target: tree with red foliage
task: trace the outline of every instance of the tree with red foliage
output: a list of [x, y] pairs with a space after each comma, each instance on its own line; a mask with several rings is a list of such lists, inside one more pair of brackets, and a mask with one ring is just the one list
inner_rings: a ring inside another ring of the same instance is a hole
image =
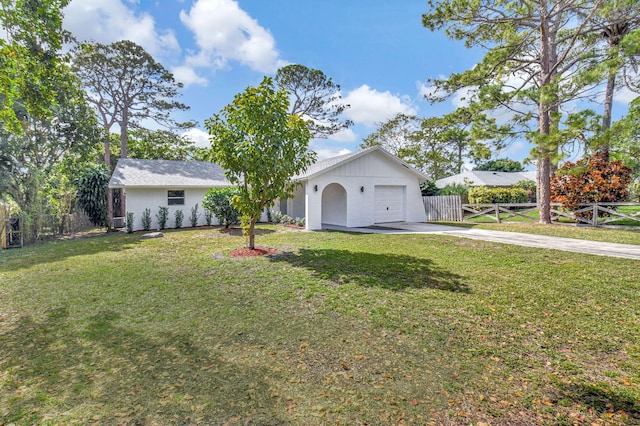
[[556, 171], [556, 175], [551, 178], [551, 202], [563, 203], [563, 207], [570, 211], [578, 210], [581, 203], [597, 203], [618, 202], [627, 200], [629, 196], [629, 186], [631, 182], [632, 169], [622, 165], [622, 161], [608, 161], [599, 153], [588, 158], [584, 158], [575, 163], [567, 162]]

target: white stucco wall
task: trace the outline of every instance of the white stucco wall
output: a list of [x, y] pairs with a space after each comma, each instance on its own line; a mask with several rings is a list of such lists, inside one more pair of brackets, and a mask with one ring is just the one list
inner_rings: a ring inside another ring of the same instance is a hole
[[[351, 227], [369, 226], [374, 224], [375, 204], [375, 185], [405, 186], [404, 221], [415, 222], [426, 222], [426, 215], [419, 186], [418, 176], [381, 153], [374, 151], [307, 181], [305, 198], [306, 212], [306, 225], [308, 230], [322, 230], [322, 193], [331, 183], [338, 183], [346, 190], [347, 208], [346, 226]], [[317, 185], [318, 191], [313, 189]]]
[[[152, 220], [151, 229], [158, 229], [158, 224], [156, 216], [160, 206], [164, 206], [168, 207], [169, 211], [166, 228], [174, 228], [175, 224], [175, 212], [182, 209], [184, 216], [182, 227], [186, 228], [191, 226], [190, 218], [191, 214], [191, 208], [197, 204], [199, 213], [198, 226], [206, 225], [202, 201], [209, 188], [177, 188], [129, 188], [125, 190], [126, 198], [126, 211], [134, 213], [134, 230], [143, 230], [141, 219], [144, 211], [148, 207], [151, 211], [151, 216]], [[169, 206], [167, 200], [168, 194], [168, 190], [185, 190], [185, 204]], [[213, 217], [212, 224], [218, 224], [217, 220]]]

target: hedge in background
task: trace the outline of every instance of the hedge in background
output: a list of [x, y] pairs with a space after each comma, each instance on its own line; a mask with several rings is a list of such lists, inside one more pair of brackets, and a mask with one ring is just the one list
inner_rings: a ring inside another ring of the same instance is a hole
[[521, 188], [506, 187], [498, 187], [492, 188], [483, 186], [481, 187], [474, 187], [469, 189], [468, 197], [471, 204], [498, 204], [521, 203], [526, 203], [528, 199], [528, 195], [526, 190]]

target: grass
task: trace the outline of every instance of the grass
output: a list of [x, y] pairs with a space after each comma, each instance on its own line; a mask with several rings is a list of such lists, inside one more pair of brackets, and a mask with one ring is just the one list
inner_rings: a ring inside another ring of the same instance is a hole
[[584, 226], [578, 226], [567, 224], [560, 224], [544, 225], [537, 223], [523, 223], [519, 222], [499, 223], [457, 222], [436, 222], [440, 224], [460, 227], [515, 232], [538, 235], [542, 235], [605, 242], [640, 245], [640, 229], [630, 228], [608, 228]]
[[142, 240], [140, 234], [118, 234], [49, 243], [0, 253], [0, 411], [0, 424], [438, 424], [640, 424], [640, 269], [636, 261], [529, 248], [432, 235], [366, 235], [335, 232], [309, 233], [276, 226], [260, 226], [257, 243], [279, 249], [277, 257], [231, 258], [227, 254], [244, 243], [244, 238], [216, 229], [168, 231], [162, 239]]

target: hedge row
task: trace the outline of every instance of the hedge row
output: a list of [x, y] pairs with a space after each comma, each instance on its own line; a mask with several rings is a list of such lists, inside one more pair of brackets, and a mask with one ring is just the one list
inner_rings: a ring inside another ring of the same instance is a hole
[[528, 200], [528, 195], [526, 190], [522, 188], [506, 188], [500, 187], [492, 188], [484, 186], [485, 187], [474, 187], [469, 189], [468, 198], [470, 204], [491, 204], [498, 203], [502, 204], [509, 203], [526, 203]]

